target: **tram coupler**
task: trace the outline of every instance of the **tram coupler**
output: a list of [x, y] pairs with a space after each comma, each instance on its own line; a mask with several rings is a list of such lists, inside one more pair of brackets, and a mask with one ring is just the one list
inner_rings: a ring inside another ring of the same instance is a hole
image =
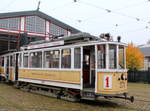
[[128, 100], [130, 100], [133, 104], [134, 100], [134, 96], [132, 96], [128, 97], [126, 92], [125, 94], [124, 92], [125, 99]]
[[121, 97], [117, 96], [114, 98], [118, 98], [128, 100], [132, 102], [133, 104], [134, 100], [134, 96], [129, 96], [128, 98], [127, 93], [122, 94], [125, 96], [123, 97], [119, 96]]

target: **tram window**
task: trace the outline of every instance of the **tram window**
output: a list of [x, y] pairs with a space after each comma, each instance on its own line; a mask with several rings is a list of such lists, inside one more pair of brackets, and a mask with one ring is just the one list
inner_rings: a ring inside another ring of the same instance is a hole
[[106, 53], [105, 49], [105, 45], [98, 45], [97, 48], [98, 52], [97, 50], [97, 65], [99, 66], [96, 66], [100, 69], [106, 68], [106, 55], [105, 51]]
[[61, 67], [64, 68], [71, 68], [71, 49], [63, 49], [62, 52], [61, 59], [62, 57], [61, 63]]
[[45, 68], [59, 68], [59, 59], [60, 51], [58, 50], [55, 50], [51, 51], [46, 51], [44, 54], [45, 61], [43, 62], [45, 62], [44, 65]]
[[0, 66], [2, 66], [2, 58], [0, 56]]
[[4, 57], [2, 57], [2, 68], [4, 65]]
[[81, 68], [81, 49], [79, 48], [75, 48], [74, 51], [74, 68]]
[[124, 47], [123, 46], [119, 46], [119, 69], [124, 69], [125, 64], [124, 63], [124, 56], [125, 58], [124, 53]]
[[0, 66], [2, 66], [2, 57], [0, 57]]
[[28, 66], [28, 53], [24, 53], [23, 56], [23, 65], [26, 69]]
[[21, 68], [22, 64], [22, 54], [20, 52], [19, 57], [19, 65]]
[[109, 68], [111, 69], [115, 69], [116, 67], [116, 61], [117, 63], [116, 58], [116, 45], [109, 45]]
[[29, 58], [30, 65], [28, 65], [32, 68], [41, 68], [42, 66], [42, 52], [31, 52], [30, 55], [30, 60]]
[[13, 65], [13, 56], [10, 56], [10, 67], [14, 66]]

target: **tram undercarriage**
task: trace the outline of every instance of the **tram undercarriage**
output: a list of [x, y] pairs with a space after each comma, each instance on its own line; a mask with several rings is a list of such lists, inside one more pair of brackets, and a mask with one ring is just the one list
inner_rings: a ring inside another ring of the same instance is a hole
[[104, 98], [109, 100], [114, 98], [118, 98], [131, 101], [132, 102], [134, 102], [134, 98], [133, 96], [129, 97], [128, 98], [127, 93], [111, 95], [101, 94], [95, 94], [94, 90], [91, 88], [87, 88], [83, 90], [82, 91], [73, 89], [57, 87], [43, 85], [31, 83], [23, 82], [17, 82], [13, 85], [18, 89], [20, 89], [24, 91], [33, 93], [38, 94], [45, 96], [51, 97], [64, 100], [74, 102], [78, 102], [83, 99], [83, 100], [87, 100], [96, 101], [101, 100], [101, 98]]

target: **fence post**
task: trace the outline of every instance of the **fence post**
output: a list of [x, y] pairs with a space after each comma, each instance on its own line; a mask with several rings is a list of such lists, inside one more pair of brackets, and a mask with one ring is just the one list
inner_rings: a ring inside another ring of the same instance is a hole
[[138, 82], [139, 77], [138, 79], [137, 75], [138, 77], [138, 73], [136, 69], [133, 69], [134, 73], [134, 82]]
[[147, 73], [147, 81], [149, 85], [150, 83], [150, 68], [149, 66]]
[[133, 71], [129, 69], [127, 73], [128, 73], [128, 82], [134, 82], [133, 79], [134, 81], [133, 72]]
[[128, 70], [128, 82], [141, 82], [150, 84], [150, 67], [149, 69], [144, 71], [142, 70], [138, 70], [134, 69], [132, 70]]

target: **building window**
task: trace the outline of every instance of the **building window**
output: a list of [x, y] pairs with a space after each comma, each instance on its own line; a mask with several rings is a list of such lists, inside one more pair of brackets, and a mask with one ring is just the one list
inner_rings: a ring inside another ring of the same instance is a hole
[[79, 48], [75, 48], [74, 51], [74, 68], [81, 68], [81, 49]]
[[28, 53], [24, 53], [23, 56], [23, 67], [27, 68], [28, 66], [28, 57], [29, 57]]
[[48, 51], [44, 52], [44, 60], [45, 58], [44, 62], [45, 60], [44, 67], [47, 68], [59, 68], [59, 59], [60, 51], [58, 50], [54, 50], [52, 51]]
[[109, 68], [111, 69], [115, 69], [117, 66], [116, 61], [117, 63], [116, 58], [117, 58], [116, 55], [116, 45], [109, 45]]
[[50, 33], [51, 35], [55, 35], [58, 36], [64, 34], [62, 35], [67, 35], [67, 30], [64, 29], [56, 25], [51, 23], [50, 26]]
[[41, 33], [45, 34], [45, 20], [37, 16], [27, 16], [26, 19], [26, 31], [37, 33]]
[[0, 19], [0, 28], [4, 28], [8, 29], [8, 19]]
[[41, 68], [42, 66], [42, 52], [31, 52], [30, 55], [29, 64], [30, 62], [30, 68]]
[[125, 62], [124, 64], [125, 61], [124, 56], [125, 58], [124, 53], [124, 47], [123, 46], [119, 46], [119, 69], [124, 69], [125, 67]]
[[19, 30], [20, 22], [20, 18], [9, 18], [7, 19], [0, 19], [0, 28], [12, 29]]
[[61, 63], [61, 67], [64, 68], [71, 68], [71, 49], [63, 49], [62, 52], [61, 59], [62, 57]]
[[106, 51], [105, 47], [107, 46], [103, 45], [98, 45], [97, 48], [97, 65], [98, 69], [101, 69], [106, 68]]
[[14, 29], [19, 30], [19, 28], [20, 18], [12, 18], [10, 19], [9, 20], [9, 29]]

